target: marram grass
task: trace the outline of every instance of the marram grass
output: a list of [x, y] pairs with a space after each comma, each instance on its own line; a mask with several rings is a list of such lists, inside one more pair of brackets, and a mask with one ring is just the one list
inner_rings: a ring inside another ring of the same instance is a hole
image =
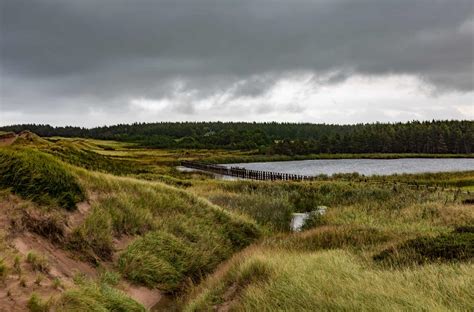
[[74, 229], [68, 241], [69, 247], [87, 260], [97, 263], [103, 260], [111, 260], [114, 249], [113, 239], [127, 235], [136, 237], [126, 249], [119, 254], [118, 268], [125, 278], [137, 283], [171, 292], [184, 288], [187, 281], [197, 282], [206, 274], [211, 272], [218, 264], [260, 237], [260, 231], [257, 225], [248, 219], [224, 210], [183, 190], [160, 183], [96, 173], [81, 169], [74, 170], [84, 188], [94, 192], [91, 211], [83, 223]]
[[78, 183], [75, 177], [64, 164], [53, 157], [33, 149], [25, 148], [18, 149], [4, 148], [0, 148], [0, 187], [11, 188], [13, 192], [25, 198], [44, 204], [56, 204], [68, 209], [74, 209], [76, 202], [84, 199], [84, 194], [83, 190]]
[[[357, 258], [347, 251], [337, 250], [312, 253], [300, 253], [274, 250], [258, 250], [237, 258], [223, 271], [218, 271], [215, 276], [211, 276], [201, 287], [201, 291], [187, 303], [185, 311], [207, 311], [216, 307], [225, 306], [233, 311], [409, 311], [469, 311], [474, 305], [474, 264], [437, 264], [394, 270], [373, 268], [359, 262]], [[249, 265], [254, 272], [257, 265], [259, 272], [266, 271], [247, 283], [241, 283], [242, 276], [248, 275]]]

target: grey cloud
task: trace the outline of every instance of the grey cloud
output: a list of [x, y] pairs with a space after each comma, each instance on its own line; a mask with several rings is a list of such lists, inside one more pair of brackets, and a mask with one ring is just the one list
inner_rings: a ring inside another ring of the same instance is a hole
[[[394, 1], [372, 0], [297, 0], [293, 1], [261, 0], [218, 1], [204, 0], [161, 1], [143, 0], [0, 0], [1, 20], [0, 57], [2, 81], [1, 94], [3, 108], [13, 110], [19, 106], [72, 107], [81, 101], [107, 106], [125, 105], [130, 98], [139, 97], [159, 98], [172, 94], [174, 81], [180, 80], [200, 98], [221, 92], [230, 92], [233, 97], [260, 95], [272, 86], [278, 78], [297, 72], [313, 72], [315, 85], [339, 82], [354, 74], [373, 75], [402, 74], [416, 75], [430, 83], [440, 92], [446, 90], [469, 91], [474, 90], [473, 73], [473, 24], [474, 8], [471, 0], [400, 0]], [[194, 112], [190, 104], [183, 104], [177, 111]]]

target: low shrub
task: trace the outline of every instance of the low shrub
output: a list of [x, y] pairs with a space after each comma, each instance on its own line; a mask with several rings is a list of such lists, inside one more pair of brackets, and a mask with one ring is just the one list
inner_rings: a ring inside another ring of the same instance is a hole
[[16, 255], [14, 258], [13, 269], [16, 274], [21, 275], [22, 270], [21, 269], [21, 257], [20, 255]]
[[53, 284], [53, 288], [58, 289], [63, 287], [63, 285], [61, 281], [58, 277], [54, 277], [52, 284]]

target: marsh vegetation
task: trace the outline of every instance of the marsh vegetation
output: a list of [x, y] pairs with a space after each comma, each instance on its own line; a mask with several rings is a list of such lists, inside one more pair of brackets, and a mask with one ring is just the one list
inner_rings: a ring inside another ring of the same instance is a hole
[[[472, 227], [474, 220], [473, 198], [474, 172], [415, 174], [368, 177], [356, 174], [321, 176], [310, 182], [221, 181], [205, 173], [176, 171], [175, 166], [181, 160], [215, 160], [247, 157], [247, 152], [223, 150], [172, 150], [143, 148], [131, 143], [72, 138], [40, 138], [28, 132], [0, 148], [0, 223], [2, 227], [0, 245], [0, 281], [5, 292], [0, 298], [0, 307], [10, 307], [14, 310], [49, 311], [144, 311], [151, 308], [165, 295], [173, 300], [176, 309], [188, 311], [231, 310], [390, 310], [468, 310], [474, 306], [474, 235]], [[325, 214], [311, 219], [301, 233], [292, 233], [289, 226], [292, 213], [311, 211], [322, 205], [329, 207]]]

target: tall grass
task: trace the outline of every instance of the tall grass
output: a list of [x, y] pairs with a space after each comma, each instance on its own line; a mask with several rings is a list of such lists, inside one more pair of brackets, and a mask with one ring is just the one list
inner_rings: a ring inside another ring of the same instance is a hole
[[97, 283], [86, 281], [74, 288], [66, 291], [57, 302], [54, 303], [53, 308], [55, 311], [76, 312], [82, 311], [101, 312], [109, 311], [124, 312], [144, 312], [147, 310], [141, 305], [121, 291], [105, 283]]
[[53, 157], [32, 149], [22, 149], [0, 148], [0, 187], [11, 188], [13, 192], [25, 198], [34, 200], [40, 203], [53, 204], [57, 204], [67, 209], [74, 209], [76, 202], [84, 199], [84, 192], [74, 177], [64, 165]]
[[291, 234], [293, 235], [282, 234], [271, 236], [266, 238], [262, 241], [261, 246], [267, 248], [275, 248], [281, 250], [287, 250], [305, 252], [310, 252], [325, 249], [358, 248], [370, 247], [378, 244], [382, 244], [398, 238], [396, 232], [375, 228], [350, 225], [332, 225], [330, 226], [323, 226], [299, 233]]
[[113, 247], [112, 226], [110, 217], [107, 211], [96, 207], [94, 207], [92, 213], [88, 216], [83, 224], [73, 230], [68, 240], [68, 247], [72, 250], [81, 251], [81, 257], [92, 262], [97, 263], [101, 260], [111, 260], [113, 252]]
[[[456, 193], [441, 190], [413, 189], [403, 185], [389, 186], [380, 184], [333, 181], [305, 183], [275, 183], [240, 181], [235, 183], [219, 182], [193, 184], [192, 191], [226, 207], [255, 217], [261, 224], [272, 224], [277, 233], [266, 237], [256, 246], [236, 256], [202, 284], [194, 289], [185, 310], [190, 311], [206, 311], [210, 309], [240, 311], [269, 310], [311, 311], [318, 310], [381, 310], [388, 311], [411, 310], [466, 310], [474, 305], [474, 265], [472, 261], [472, 239], [469, 225], [474, 223], [474, 211], [471, 206], [462, 204]], [[287, 212], [308, 211], [319, 205], [328, 205], [327, 213], [313, 227], [301, 233], [287, 234], [283, 228], [290, 220], [275, 222], [273, 198], [281, 198]], [[255, 279], [250, 283], [241, 283], [240, 275], [246, 276], [248, 271], [271, 272]], [[248, 209], [255, 202], [260, 203], [253, 209]], [[240, 200], [245, 197], [250, 204]], [[450, 234], [458, 226], [457, 232]]]
[[126, 279], [152, 287], [157, 287], [169, 291], [181, 290], [187, 280], [199, 281], [204, 274], [213, 270], [219, 263], [257, 239], [260, 235], [259, 229], [253, 222], [226, 211], [186, 192], [163, 184], [137, 180], [132, 178], [121, 178], [99, 173], [94, 173], [80, 169], [74, 170], [85, 189], [95, 192], [95, 197], [92, 201], [92, 211], [87, 217], [83, 224], [74, 229], [69, 241], [70, 248], [89, 260], [96, 263], [102, 260], [110, 260], [114, 250], [113, 237], [119, 238], [124, 235], [136, 235], [136, 239], [119, 256], [118, 268]]
[[[212, 308], [224, 307], [236, 311], [271, 311], [275, 310], [288, 311], [332, 311], [336, 310], [349, 311], [402, 311], [412, 310], [442, 311], [451, 310], [466, 311], [474, 307], [474, 277], [472, 264], [452, 264], [432, 265], [396, 270], [385, 270], [373, 269], [362, 264], [350, 253], [339, 250], [305, 254], [274, 250], [258, 250], [249, 255], [237, 258], [232, 265], [208, 280], [202, 287], [201, 292], [187, 304], [185, 311], [206, 311]], [[256, 278], [239, 290], [238, 294], [231, 296], [228, 285], [240, 286], [239, 278], [248, 274], [249, 266], [258, 266], [260, 270], [270, 273]]]
[[341, 182], [315, 182], [305, 183], [238, 181], [228, 182], [214, 181], [194, 183], [191, 189], [197, 194], [207, 198], [212, 202], [233, 211], [244, 213], [274, 231], [290, 231], [289, 226], [293, 212], [306, 212], [314, 210], [320, 205], [329, 206], [328, 213], [319, 220], [319, 224], [336, 224], [357, 222], [363, 224], [385, 220], [389, 220], [396, 216], [401, 219], [404, 211], [413, 206], [434, 204], [433, 208], [438, 207], [438, 203], [453, 202], [453, 194], [429, 191], [417, 191], [402, 185], [395, 187], [363, 183]]
[[104, 156], [92, 150], [90, 146], [78, 143], [79, 142], [71, 142], [62, 140], [54, 144], [51, 144], [41, 150], [45, 152], [51, 154], [68, 163], [91, 170], [106, 172], [119, 175], [144, 173], [150, 170], [143, 164], [137, 165], [137, 161], [121, 158]]
[[[190, 177], [165, 166], [177, 163], [176, 156], [190, 159], [203, 155], [212, 156], [209, 151], [124, 150], [119, 147], [99, 142], [79, 142], [70, 140], [63, 142], [38, 144], [38, 148], [54, 156], [22, 147], [0, 149], [0, 173], [7, 172], [9, 177], [0, 176], [1, 186], [10, 188], [19, 195], [43, 203], [72, 207], [87, 194], [91, 209], [83, 221], [56, 243], [64, 243], [79, 256], [99, 266], [105, 261], [114, 262], [106, 266], [120, 272], [102, 274], [97, 282], [82, 282], [73, 289], [67, 290], [53, 308], [59, 311], [144, 311], [143, 307], [114, 288], [122, 276], [130, 281], [174, 294], [189, 289], [195, 289], [184, 309], [191, 310], [367, 310], [464, 310], [474, 305], [473, 290], [472, 237], [468, 226], [474, 222], [473, 206], [463, 205], [455, 193], [421, 188], [417, 190], [391, 183], [397, 181], [428, 181], [434, 185], [462, 185], [472, 183], [472, 173], [455, 174], [381, 177], [365, 178], [353, 174], [304, 183], [240, 181], [232, 182], [212, 181], [199, 178], [184, 180]], [[320, 205], [328, 206], [327, 213], [308, 226], [308, 230], [295, 234], [288, 233], [292, 213], [311, 211]], [[413, 261], [425, 251], [436, 257], [440, 252], [458, 250], [460, 254], [446, 263], [440, 261]], [[76, 185], [79, 191], [68, 206], [61, 194], [69, 192]], [[131, 174], [138, 179], [88, 171], [92, 169], [123, 175]], [[53, 228], [57, 222], [46, 218], [41, 228]], [[121, 238], [131, 243], [120, 251], [116, 250]], [[216, 272], [199, 287], [192, 287], [217, 268]], [[457, 237], [452, 239], [452, 229], [462, 226], [465, 232], [453, 234]], [[34, 224], [43, 219], [33, 214], [30, 219]], [[56, 158], [88, 169], [77, 168], [61, 162]], [[158, 180], [170, 185], [186, 187], [180, 189], [152, 181]], [[239, 152], [226, 152], [225, 156], [240, 156]], [[236, 253], [258, 240], [257, 245]], [[262, 228], [268, 230], [261, 241]], [[29, 225], [31, 231], [40, 232]], [[410, 266], [403, 264], [408, 258]], [[416, 248], [418, 255], [411, 253]]]

